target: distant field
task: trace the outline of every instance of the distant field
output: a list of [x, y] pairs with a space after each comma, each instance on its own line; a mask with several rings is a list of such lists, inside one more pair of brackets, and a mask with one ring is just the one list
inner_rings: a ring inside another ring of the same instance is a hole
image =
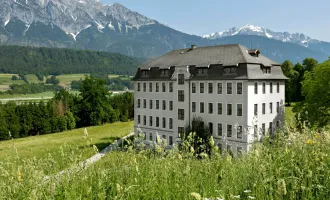
[[14, 75], [19, 76], [16, 74], [0, 74], [0, 91], [3, 88], [8, 88], [9, 85], [14, 84], [24, 84], [26, 83], [22, 80], [11, 80], [12, 76]]
[[34, 83], [35, 84], [41, 83], [43, 82], [39, 80], [38, 77], [34, 74], [29, 74], [25, 75], [26, 78], [29, 83], [30, 84]]
[[[16, 94], [12, 95], [8, 94], [0, 95], [0, 102], [5, 103], [9, 101], [21, 102], [28, 101], [34, 101], [38, 102], [41, 100], [47, 100], [54, 97], [54, 93], [53, 91], [49, 91], [49, 92], [38, 93], [34, 94], [26, 94], [28, 95], [20, 94]], [[79, 94], [79, 92], [77, 91], [70, 91], [71, 94]]]
[[292, 109], [294, 105], [294, 103], [292, 103], [291, 106], [287, 107], [285, 107], [285, 120], [288, 125], [292, 124], [294, 121], [294, 115], [295, 115], [293, 111], [292, 110]]
[[83, 139], [84, 133], [84, 128], [64, 132], [31, 137], [23, 138], [0, 142], [0, 160], [4, 160], [6, 158], [15, 156], [16, 152], [15, 147], [17, 150], [17, 152], [20, 158], [30, 158], [34, 157], [39, 158], [46, 158], [49, 152], [58, 156], [60, 146], [66, 145], [72, 148], [76, 147], [81, 148], [85, 147], [87, 143], [89, 143], [88, 147], [89, 151], [85, 152], [87, 153], [81, 156], [85, 159], [93, 153], [93, 149], [92, 145], [94, 145], [100, 150], [104, 148], [117, 139], [129, 134], [129, 133], [133, 131], [133, 122], [119, 122], [111, 124], [106, 124], [101, 126], [87, 127], [88, 135], [87, 139]]
[[60, 75], [56, 77], [59, 79], [61, 87], [62, 86], [66, 86], [66, 87], [70, 86], [71, 82], [75, 80], [77, 80], [84, 79], [86, 75], [87, 74], [67, 74], [63, 75]]

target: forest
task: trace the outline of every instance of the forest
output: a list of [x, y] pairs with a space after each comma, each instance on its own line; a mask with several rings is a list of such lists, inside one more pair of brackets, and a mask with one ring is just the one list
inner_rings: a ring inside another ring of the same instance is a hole
[[27, 74], [53, 75], [87, 73], [101, 73], [125, 75], [133, 75], [140, 64], [145, 61], [141, 58], [136, 58], [114, 53], [96, 51], [84, 50], [63, 49], [55, 48], [33, 47], [13, 46], [0, 46], [0, 73]]
[[34, 102], [18, 105], [12, 101], [5, 104], [0, 104], [0, 140], [5, 140], [9, 139], [53, 133], [69, 130], [76, 128], [98, 125], [120, 121], [128, 121], [134, 117], [133, 94], [128, 92], [121, 94], [113, 95], [105, 88], [106, 84], [105, 80], [91, 77], [87, 77], [82, 82], [79, 89], [80, 95], [74, 95], [63, 89], [55, 92], [55, 97], [47, 102]]

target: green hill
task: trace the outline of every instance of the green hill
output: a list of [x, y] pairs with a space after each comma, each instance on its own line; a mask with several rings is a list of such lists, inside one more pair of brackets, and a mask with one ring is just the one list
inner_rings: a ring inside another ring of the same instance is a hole
[[135, 73], [136, 69], [143, 61], [142, 59], [135, 58], [115, 53], [103, 52], [97, 51], [49, 48], [24, 47], [20, 46], [0, 46], [0, 73], [4, 73], [41, 74], [50, 74], [57, 75], [64, 74], [87, 73], [129, 74], [131, 75]]

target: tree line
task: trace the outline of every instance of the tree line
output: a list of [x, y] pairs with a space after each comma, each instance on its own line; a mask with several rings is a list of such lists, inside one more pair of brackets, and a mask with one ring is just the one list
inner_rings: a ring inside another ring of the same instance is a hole
[[322, 63], [318, 63], [318, 61], [312, 58], [307, 58], [301, 63], [303, 64], [298, 63], [294, 65], [289, 61], [285, 61], [282, 65], [282, 69], [285, 75], [289, 78], [286, 82], [285, 100], [288, 105], [292, 102], [296, 102], [293, 108], [297, 123], [297, 128], [302, 129], [306, 126], [319, 129], [330, 126], [330, 56], [328, 60]]
[[0, 104], [0, 140], [6, 140], [12, 138], [17, 138], [59, 132], [76, 128], [97, 125], [119, 121], [127, 121], [134, 118], [134, 104], [133, 94], [128, 92], [126, 93], [115, 95], [111, 95], [105, 87], [106, 84], [104, 80], [91, 77], [86, 77], [84, 81], [82, 82], [79, 95], [74, 95], [63, 89], [56, 92], [54, 98], [47, 102], [32, 102], [20, 105], [18, 105], [14, 102], [9, 102], [5, 104]]
[[135, 58], [115, 53], [84, 50], [65, 49], [55, 48], [12, 46], [0, 46], [0, 73], [29, 74], [37, 74], [40, 78], [47, 75], [74, 74], [77, 73], [99, 73], [126, 74], [133, 75], [136, 71], [137, 67], [145, 60], [139, 58]]

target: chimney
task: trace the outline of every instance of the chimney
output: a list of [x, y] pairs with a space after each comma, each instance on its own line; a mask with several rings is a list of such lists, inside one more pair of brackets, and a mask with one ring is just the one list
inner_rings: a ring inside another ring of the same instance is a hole
[[191, 50], [192, 50], [198, 47], [196, 46], [198, 45], [193, 45], [195, 44], [191, 45], [190, 51]]

